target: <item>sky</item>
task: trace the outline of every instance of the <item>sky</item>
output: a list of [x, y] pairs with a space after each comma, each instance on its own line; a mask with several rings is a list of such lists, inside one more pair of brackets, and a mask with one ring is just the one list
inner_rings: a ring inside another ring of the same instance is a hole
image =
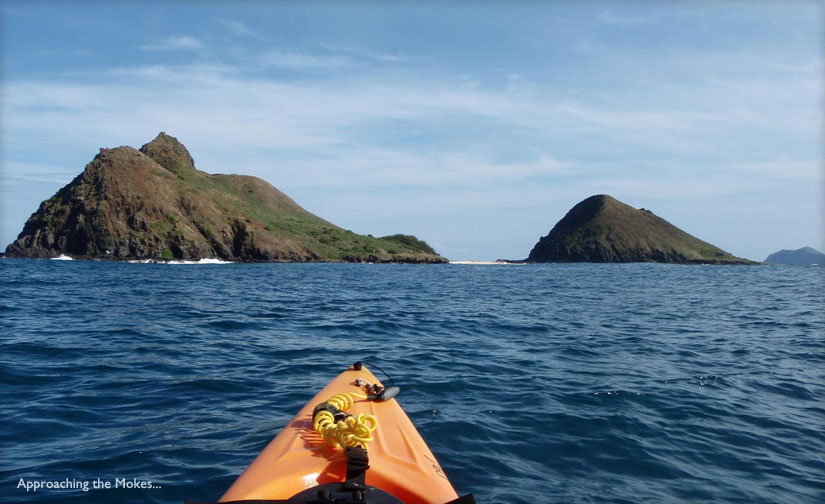
[[308, 210], [344, 228], [367, 235], [415, 234], [451, 260], [522, 259], [573, 205], [593, 194], [608, 194], [632, 206], [647, 208], [689, 233], [738, 256], [760, 261], [774, 251], [810, 246], [825, 252], [825, 3], [816, 1], [691, 2], [597, 1], [569, 2], [198, 2], [10, 1], [0, 3], [0, 243], [11, 243], [37, 206], [80, 173], [101, 147], [142, 146], [163, 130], [187, 145], [200, 171], [257, 175], [282, 190]]

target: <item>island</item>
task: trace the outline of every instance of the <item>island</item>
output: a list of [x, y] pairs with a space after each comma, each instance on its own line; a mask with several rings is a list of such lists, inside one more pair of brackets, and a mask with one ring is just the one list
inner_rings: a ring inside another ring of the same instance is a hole
[[50, 258], [61, 256], [85, 259], [148, 260], [158, 261], [216, 259], [235, 262], [309, 262], [446, 263], [446, 259], [438, 254], [425, 242], [413, 236], [401, 234], [379, 237], [361, 235], [337, 226], [307, 211], [285, 194], [262, 179], [251, 176], [207, 173], [196, 169], [190, 153], [176, 138], [161, 132], [155, 139], [138, 149], [127, 146], [101, 150], [76, 178], [42, 203], [25, 224], [17, 239], [6, 248], [5, 257]]
[[805, 247], [795, 250], [782, 250], [769, 255], [763, 263], [770, 264], [801, 266], [807, 266], [812, 265], [825, 266], [825, 254], [811, 247]]
[[584, 262], [607, 263], [650, 262], [692, 264], [758, 264], [752, 261], [736, 257], [683, 231], [649, 210], [634, 208], [608, 195], [601, 194], [589, 197], [577, 204], [534, 246], [525, 262], [535, 263], [554, 262]]

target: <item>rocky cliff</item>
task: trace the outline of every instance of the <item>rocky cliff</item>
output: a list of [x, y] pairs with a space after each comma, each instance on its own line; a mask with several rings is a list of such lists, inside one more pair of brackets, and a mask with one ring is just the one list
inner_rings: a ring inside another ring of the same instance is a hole
[[636, 209], [607, 195], [596, 195], [588, 198], [574, 206], [552, 229], [547, 236], [541, 238], [530, 253], [527, 262], [653, 262], [676, 263], [750, 264], [754, 262], [736, 257], [679, 229], [646, 209]]
[[6, 250], [7, 257], [53, 257], [63, 254], [78, 258], [151, 259], [159, 260], [217, 258], [233, 261], [446, 262], [430, 246], [414, 237], [399, 234], [381, 238], [359, 235], [339, 227], [305, 210], [285, 194], [263, 180], [252, 176], [210, 174], [197, 170], [187, 149], [172, 136], [162, 133], [138, 150], [127, 146], [101, 150], [77, 177], [40, 206], [28, 220], [19, 236]]

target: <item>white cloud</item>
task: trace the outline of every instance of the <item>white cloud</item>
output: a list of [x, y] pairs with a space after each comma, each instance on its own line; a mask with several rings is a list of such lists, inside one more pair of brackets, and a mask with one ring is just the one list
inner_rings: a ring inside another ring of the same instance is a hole
[[603, 10], [598, 13], [597, 19], [602, 23], [608, 25], [615, 25], [619, 26], [626, 25], [630, 25], [649, 24], [657, 21], [659, 17], [631, 15], [624, 14], [609, 10]]
[[287, 50], [279, 48], [275, 48], [266, 53], [261, 59], [261, 63], [265, 66], [293, 69], [325, 69], [338, 68], [346, 66], [350, 63], [349, 58], [339, 55], [319, 55], [306, 52], [299, 52]]
[[359, 47], [325, 43], [320, 46], [333, 52], [349, 54], [356, 57], [368, 59], [383, 62], [399, 62], [413, 59], [411, 57], [371, 50]]
[[[162, 130], [179, 137], [190, 149], [200, 170], [255, 174], [281, 187], [373, 187], [400, 186], [487, 188], [494, 191], [502, 183], [522, 183], [536, 189], [536, 202], [546, 195], [549, 182], [533, 183], [543, 177], [564, 184], [563, 191], [584, 195], [600, 192], [630, 195], [656, 194], [684, 198], [758, 190], [783, 179], [814, 179], [821, 173], [822, 161], [803, 156], [754, 156], [742, 151], [737, 163], [698, 163], [689, 157], [716, 143], [718, 135], [745, 127], [779, 127], [798, 118], [784, 110], [748, 106], [748, 99], [741, 97], [731, 108], [725, 105], [729, 93], [743, 91], [729, 82], [708, 84], [690, 100], [679, 101], [679, 108], [633, 103], [605, 105], [583, 97], [577, 101], [555, 99], [553, 91], [519, 80], [502, 89], [492, 89], [470, 79], [446, 78], [439, 80], [389, 72], [349, 73], [338, 79], [304, 79], [296, 81], [246, 73], [244, 68], [226, 65], [153, 65], [121, 68], [91, 75], [87, 82], [7, 81], [2, 88], [4, 130], [18, 137], [49, 138], [74, 144], [86, 142], [91, 156], [99, 146], [140, 145]], [[361, 128], [386, 121], [409, 121], [419, 129], [436, 131], [451, 117], [469, 123], [489, 121], [489, 138], [445, 140], [444, 146], [413, 146], [370, 140], [357, 133]], [[628, 167], [629, 159], [608, 156], [600, 163], [580, 161], [569, 155], [570, 139], [583, 143], [618, 145], [606, 148], [657, 146], [679, 158], [681, 162], [656, 168], [656, 159], [646, 159], [647, 166]], [[311, 68], [346, 65], [349, 59], [275, 50], [267, 55], [284, 67]], [[498, 154], [496, 142], [511, 148], [509, 133], [516, 128], [532, 151], [514, 161]], [[750, 100], [782, 94], [781, 81], [768, 86], [750, 86]], [[805, 93], [800, 102], [810, 99], [811, 89], [792, 80], [785, 89]], [[79, 170], [86, 158], [71, 169]]]
[[[507, 163], [494, 163], [482, 154], [469, 152], [439, 153], [409, 152], [385, 149], [358, 149], [343, 150], [331, 158], [325, 158], [282, 162], [278, 169], [279, 183], [291, 187], [350, 187], [369, 188], [393, 186], [432, 187], [472, 187], [526, 180], [539, 175], [561, 175], [570, 174], [571, 167], [569, 163], [561, 162], [548, 155], [531, 162]], [[255, 166], [247, 166], [250, 172], [265, 178], [272, 170], [273, 164], [262, 163]]]
[[200, 40], [190, 36], [171, 36], [166, 38], [154, 41], [148, 44], [141, 46], [141, 50], [152, 51], [165, 51], [188, 50], [195, 50], [202, 49], [204, 46]]
[[756, 177], [766, 177], [776, 180], [805, 180], [825, 182], [825, 159], [802, 159], [778, 158], [776, 159], [726, 165], [719, 170], [728, 172]]
[[28, 162], [12, 162], [4, 164], [0, 181], [0, 185], [7, 186], [20, 186], [27, 185], [31, 183], [50, 183], [64, 185], [70, 182], [78, 173], [78, 167], [62, 167], [48, 164]]
[[216, 21], [236, 35], [258, 39], [262, 39], [263, 37], [260, 33], [250, 28], [245, 24], [237, 20], [222, 18], [216, 18]]
[[[297, 82], [259, 76], [247, 77], [243, 68], [226, 65], [156, 65], [115, 69], [108, 74], [116, 80], [111, 85], [31, 83], [13, 97], [17, 105], [71, 107], [133, 108], [126, 103], [103, 104], [102, 96], [108, 96], [115, 87], [121, 95], [141, 96], [141, 103], [172, 115], [211, 113], [239, 120], [238, 128], [253, 122], [261, 133], [274, 126], [277, 138], [270, 137], [270, 145], [287, 146], [302, 136], [300, 144], [345, 142], [349, 128], [365, 121], [389, 119], [409, 119], [433, 123], [446, 116], [480, 116], [499, 124], [503, 131], [517, 127], [531, 132], [539, 143], [560, 134], [590, 136], [604, 140], [695, 153], [714, 148], [723, 138], [731, 140], [731, 132], [751, 134], [754, 130], [810, 134], [819, 130], [820, 118], [806, 104], [821, 102], [821, 92], [808, 77], [778, 81], [713, 81], [688, 93], [683, 89], [655, 89], [659, 96], [672, 97], [673, 105], [656, 106], [635, 102], [621, 102], [608, 105], [583, 97], [575, 101], [554, 98], [554, 90], [515, 80], [503, 89], [489, 89], [470, 79], [434, 80], [391, 71], [345, 72], [337, 79], [322, 78]], [[351, 61], [346, 56], [314, 54], [275, 49], [262, 57], [267, 65], [296, 70], [346, 69]], [[11, 82], [5, 88], [16, 89], [24, 84]], [[161, 98], [152, 90], [164, 89]]]
[[[141, 79], [147, 85], [155, 85], [163, 83], [170, 84], [193, 85], [201, 86], [220, 82], [236, 73], [236, 68], [227, 65], [211, 64], [199, 64], [177, 65], [156, 64], [143, 66], [129, 67], [119, 67], [103, 72], [107, 77]], [[122, 83], [114, 82], [115, 86]]]

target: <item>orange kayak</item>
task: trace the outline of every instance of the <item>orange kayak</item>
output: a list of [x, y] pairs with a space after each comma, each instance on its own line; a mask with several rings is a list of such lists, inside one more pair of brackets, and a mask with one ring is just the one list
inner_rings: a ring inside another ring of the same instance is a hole
[[[329, 502], [344, 502], [421, 504], [474, 503], [472, 495], [459, 497], [430, 450], [394, 397], [397, 387], [386, 389], [367, 368], [359, 362], [341, 373], [304, 406], [298, 413], [267, 446], [224, 494], [218, 502], [247, 501], [251, 500], [292, 503]], [[337, 424], [356, 424], [352, 429], [361, 428], [360, 434], [334, 431]], [[352, 444], [351, 449], [335, 443], [339, 440]], [[329, 433], [319, 430], [318, 424], [335, 432]], [[336, 401], [348, 394], [345, 404]]]

